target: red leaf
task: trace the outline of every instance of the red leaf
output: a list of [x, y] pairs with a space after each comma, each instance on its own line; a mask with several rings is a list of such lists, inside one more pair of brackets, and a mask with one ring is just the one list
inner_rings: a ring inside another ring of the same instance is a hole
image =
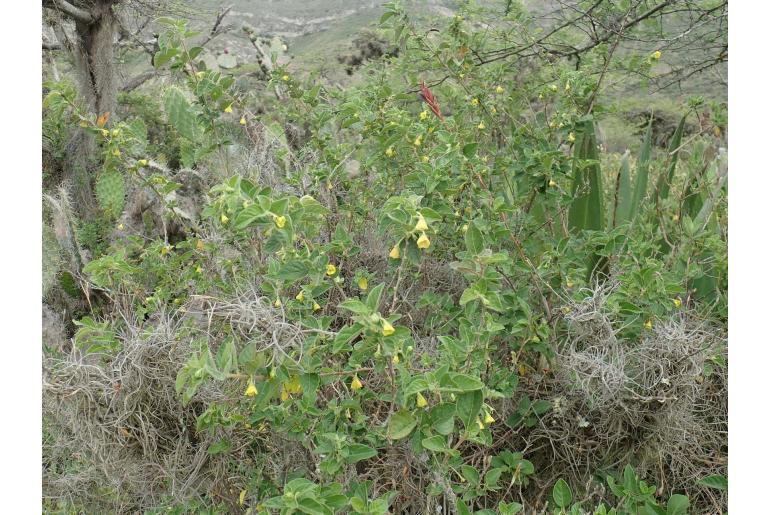
[[444, 121], [438, 102], [423, 81], [421, 81], [420, 88], [422, 97], [428, 105], [431, 110], [440, 120]]

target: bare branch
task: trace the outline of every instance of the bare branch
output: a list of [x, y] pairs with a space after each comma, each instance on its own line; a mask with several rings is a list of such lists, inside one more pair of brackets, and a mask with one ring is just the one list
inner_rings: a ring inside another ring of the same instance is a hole
[[156, 76], [156, 72], [153, 70], [144, 72], [130, 79], [124, 83], [121, 87], [121, 92], [128, 92], [132, 91], [137, 88], [143, 84], [147, 81]]
[[215, 37], [224, 31], [228, 30], [228, 27], [220, 27], [223, 20], [232, 8], [232, 5], [230, 5], [222, 9], [221, 9], [217, 15], [215, 22], [207, 37], [198, 45], [202, 47], [208, 43]]
[[86, 10], [69, 3], [65, 0], [43, 0], [42, 5], [56, 10], [68, 16], [76, 21], [88, 24], [93, 23], [94, 17]]

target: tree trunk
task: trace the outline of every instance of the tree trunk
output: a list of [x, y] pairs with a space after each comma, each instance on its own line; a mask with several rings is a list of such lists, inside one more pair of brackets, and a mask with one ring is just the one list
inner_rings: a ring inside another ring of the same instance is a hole
[[[79, 87], [80, 96], [85, 102], [88, 111], [98, 116], [108, 112], [114, 117], [116, 107], [117, 85], [113, 51], [117, 35], [118, 24], [112, 9], [115, 0], [95, 0], [88, 8], [89, 19], [75, 19], [76, 37], [71, 49], [74, 61]], [[73, 199], [81, 218], [88, 218], [97, 212], [93, 189], [93, 181], [100, 163], [95, 141], [91, 135], [80, 130], [69, 143], [68, 160], [65, 178], [69, 184]]]
[[82, 96], [87, 103], [89, 110], [99, 115], [108, 112], [114, 114], [117, 90], [113, 50], [117, 35], [118, 23], [112, 10], [113, 0], [97, 0], [89, 10], [93, 20], [89, 22], [76, 20], [76, 30], [77, 38], [73, 52]]

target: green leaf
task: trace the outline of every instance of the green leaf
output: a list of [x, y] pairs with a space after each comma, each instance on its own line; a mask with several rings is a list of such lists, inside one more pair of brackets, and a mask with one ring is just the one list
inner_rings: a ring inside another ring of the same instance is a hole
[[234, 221], [235, 228], [241, 230], [246, 228], [260, 218], [265, 216], [265, 212], [258, 204], [252, 204], [245, 208], [239, 211]]
[[686, 515], [689, 505], [689, 501], [688, 497], [680, 494], [673, 494], [669, 499], [667, 505], [666, 511], [666, 515]]
[[231, 446], [230, 441], [223, 439], [216, 442], [209, 446], [207, 452], [212, 455], [224, 453], [230, 450]]
[[385, 283], [380, 283], [371, 290], [368, 295], [366, 300], [366, 304], [371, 312], [377, 311], [378, 310], [381, 298], [385, 285]]
[[468, 228], [465, 234], [465, 245], [468, 252], [474, 255], [479, 254], [483, 249], [484, 245], [483, 236], [479, 229], [477, 228], [475, 222], [468, 223]]
[[498, 512], [502, 515], [514, 515], [519, 512], [523, 510], [523, 505], [516, 502], [512, 502], [508, 503], [504, 502], [500, 502], [498, 506]]
[[698, 483], [709, 488], [721, 490], [728, 490], [728, 482], [727, 478], [721, 475], [713, 475], [702, 478]]
[[446, 441], [444, 436], [436, 435], [431, 437], [423, 439], [421, 443], [424, 448], [431, 451], [436, 452], [447, 452], [450, 450], [446, 446]]
[[471, 512], [472, 513], [463, 500], [458, 498], [457, 501], [456, 510], [458, 515], [471, 515]]
[[476, 390], [474, 391], [458, 395], [456, 405], [456, 413], [467, 429], [474, 427], [476, 418], [480, 412], [483, 401], [483, 395], [481, 390]]
[[359, 315], [367, 315], [371, 314], [372, 310], [364, 303], [357, 299], [347, 299], [338, 305], [339, 307], [350, 311]]
[[417, 424], [416, 418], [408, 410], [402, 409], [391, 416], [388, 426], [387, 433], [387, 437], [391, 440], [398, 440], [404, 438], [410, 434]]
[[303, 278], [307, 275], [308, 269], [305, 263], [301, 261], [295, 260], [282, 264], [277, 274], [277, 278], [286, 281], [293, 282]]
[[482, 389], [484, 385], [479, 379], [469, 375], [457, 373], [447, 373], [442, 379], [440, 387], [442, 391], [446, 391], [456, 393], [463, 393]]
[[475, 156], [478, 145], [478, 143], [469, 143], [464, 146], [462, 151], [464, 156], [469, 159], [470, 159]]
[[552, 494], [555, 502], [558, 507], [563, 508], [568, 507], [572, 500], [572, 494], [571, 490], [569, 486], [564, 479], [560, 478], [556, 483], [553, 488]]
[[333, 515], [333, 511], [316, 500], [311, 498], [305, 498], [299, 501], [299, 510], [303, 513], [310, 515]]
[[355, 463], [359, 461], [373, 457], [377, 455], [377, 451], [371, 447], [361, 444], [352, 444], [348, 447], [349, 453], [347, 459], [348, 463]]

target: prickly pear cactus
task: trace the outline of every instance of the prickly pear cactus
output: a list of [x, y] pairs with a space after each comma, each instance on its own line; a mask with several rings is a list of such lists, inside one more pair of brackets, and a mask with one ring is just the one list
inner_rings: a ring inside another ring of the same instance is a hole
[[97, 180], [95, 189], [98, 202], [107, 215], [111, 217], [117, 217], [122, 211], [124, 206], [125, 196], [125, 182], [123, 177], [117, 170], [109, 169], [102, 172]]

